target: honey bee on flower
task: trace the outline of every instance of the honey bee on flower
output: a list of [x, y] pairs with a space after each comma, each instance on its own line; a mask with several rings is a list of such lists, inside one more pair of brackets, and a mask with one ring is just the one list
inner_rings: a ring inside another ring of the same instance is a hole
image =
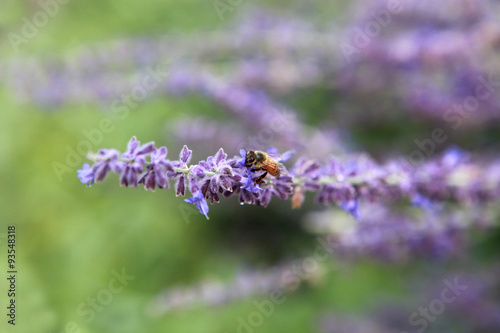
[[240, 165], [244, 165], [245, 167], [250, 168], [250, 172], [262, 171], [264, 172], [254, 180], [254, 184], [261, 184], [268, 174], [275, 177], [279, 177], [281, 175], [282, 171], [286, 171], [286, 169], [282, 163], [279, 162], [288, 160], [291, 155], [294, 151], [288, 151], [282, 155], [279, 154], [277, 148], [272, 147], [266, 152], [258, 150], [251, 150], [247, 151], [241, 148], [240, 153], [243, 159]]

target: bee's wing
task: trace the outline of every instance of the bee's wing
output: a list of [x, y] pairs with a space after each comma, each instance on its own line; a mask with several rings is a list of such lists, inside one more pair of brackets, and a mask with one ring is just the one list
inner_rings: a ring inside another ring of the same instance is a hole
[[268, 153], [268, 156], [272, 158], [274, 161], [275, 162], [281, 164], [278, 162], [282, 161], [283, 157], [283, 155], [278, 153], [278, 152], [274, 153]]
[[286, 168], [282, 163], [278, 163], [279, 168], [282, 174], [288, 174], [288, 170]]
[[295, 152], [295, 150], [291, 150], [284, 152], [280, 157], [280, 161], [287, 161]]
[[278, 162], [283, 161], [283, 162], [288, 160], [291, 156], [291, 155], [295, 153], [295, 150], [291, 150], [287, 151], [282, 154], [280, 154], [276, 148], [272, 147], [267, 151], [267, 154]]

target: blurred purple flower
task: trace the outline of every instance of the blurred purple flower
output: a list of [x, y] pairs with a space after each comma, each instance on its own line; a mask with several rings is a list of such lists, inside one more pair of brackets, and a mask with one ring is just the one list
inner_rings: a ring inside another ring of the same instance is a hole
[[125, 162], [118, 160], [120, 154], [118, 150], [114, 149], [101, 149], [94, 158], [96, 163], [92, 166], [95, 176], [96, 183], [102, 181], [106, 176], [109, 171], [120, 173], [124, 170]]
[[87, 186], [94, 184], [94, 174], [93, 170], [88, 163], [84, 163], [81, 170], [77, 170], [78, 176], [79, 180], [80, 178], [81, 183], [87, 184]]

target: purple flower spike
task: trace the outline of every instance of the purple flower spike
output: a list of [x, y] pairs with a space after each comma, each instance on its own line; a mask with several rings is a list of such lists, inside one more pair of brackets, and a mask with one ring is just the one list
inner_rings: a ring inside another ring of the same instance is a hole
[[184, 201], [190, 204], [195, 204], [199, 211], [206, 216], [207, 220], [209, 219], [208, 214], [207, 216], [209, 209], [208, 204], [201, 191], [198, 191], [192, 197], [188, 199], [184, 199]]
[[77, 170], [78, 176], [79, 180], [80, 178], [81, 183], [86, 183], [88, 187], [94, 183], [94, 173], [92, 169], [88, 163], [84, 163], [81, 170]]
[[[289, 172], [283, 172], [277, 177], [270, 177], [260, 184], [255, 184], [255, 179], [261, 172], [244, 166], [247, 151], [240, 149], [240, 157], [229, 158], [222, 148], [213, 156], [209, 156], [197, 164], [189, 165], [192, 153], [185, 145], [182, 149], [179, 160], [166, 161], [167, 147], [155, 148], [151, 143], [141, 146], [134, 136], [129, 142], [127, 153], [121, 154], [115, 149], [102, 149], [96, 154], [89, 154], [88, 158], [96, 163], [91, 167], [84, 165], [77, 175], [82, 183], [100, 182], [110, 171], [120, 174], [121, 185], [135, 186], [139, 183], [144, 185], [146, 189], [167, 188], [170, 180], [174, 182], [177, 196], [184, 196], [187, 189], [194, 196], [187, 202], [195, 203], [202, 214], [208, 213], [207, 203], [219, 203], [221, 193], [224, 198], [237, 195], [241, 204], [267, 206], [274, 197], [284, 200], [292, 199], [292, 208], [300, 208], [305, 198], [305, 191], [317, 192], [316, 199], [319, 203], [338, 206], [360, 220], [359, 208], [363, 201], [363, 208], [367, 202], [386, 204], [411, 201], [415, 205], [425, 208], [430, 204], [438, 208], [445, 208], [445, 204], [458, 206], [462, 204], [485, 204], [500, 198], [500, 159], [488, 167], [475, 162], [466, 154], [456, 151], [452, 151], [428, 161], [415, 169], [408, 168], [405, 161], [393, 161], [385, 165], [380, 165], [364, 155], [354, 157], [344, 162], [333, 158], [321, 163], [303, 158], [298, 160]], [[363, 220], [372, 218], [367, 214], [363, 214]]]

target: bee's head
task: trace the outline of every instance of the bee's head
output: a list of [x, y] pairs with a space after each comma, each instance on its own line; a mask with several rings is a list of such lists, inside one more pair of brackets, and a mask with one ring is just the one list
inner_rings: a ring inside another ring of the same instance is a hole
[[248, 152], [247, 150], [245, 167], [246, 166], [248, 167], [252, 165], [256, 162], [256, 155], [254, 151], [250, 150]]

